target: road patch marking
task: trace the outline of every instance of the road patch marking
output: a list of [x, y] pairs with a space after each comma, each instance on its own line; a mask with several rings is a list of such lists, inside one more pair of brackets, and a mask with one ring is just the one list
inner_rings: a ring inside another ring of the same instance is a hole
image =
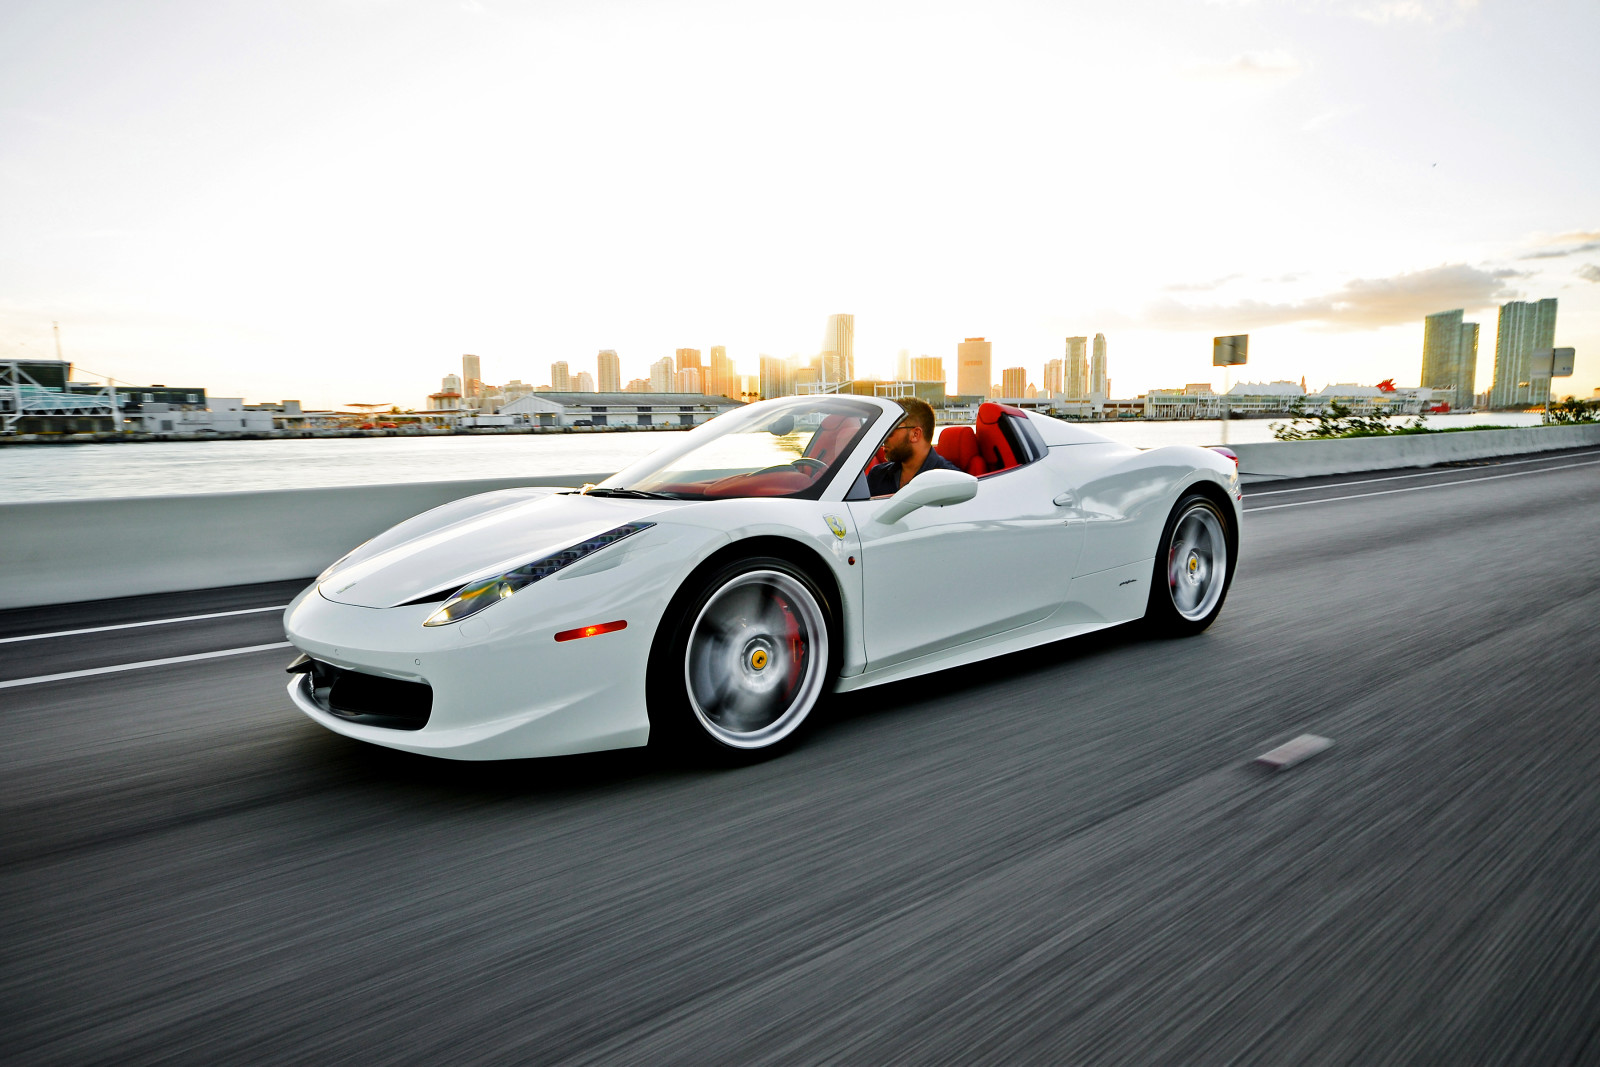
[[1253, 762], [1277, 770], [1283, 770], [1293, 766], [1329, 748], [1332, 744], [1331, 739], [1309, 734], [1304, 734], [1257, 757]]
[[122, 664], [35, 677], [0, 681], [0, 689], [34, 685], [162, 666], [214, 659], [257, 652], [292, 647], [288, 641], [279, 642]]
[[244, 609], [127, 623], [10, 637], [0, 638], [0, 644], [80, 635], [125, 629], [205, 620], [243, 615], [287, 610], [288, 604], [256, 608]]

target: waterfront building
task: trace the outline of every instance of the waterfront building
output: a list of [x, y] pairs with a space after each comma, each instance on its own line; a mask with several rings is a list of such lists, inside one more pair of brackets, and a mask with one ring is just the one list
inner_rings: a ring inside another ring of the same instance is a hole
[[728, 357], [724, 346], [712, 346], [709, 351], [705, 393], [714, 396], [725, 396], [736, 399], [739, 391], [738, 376], [733, 363]]
[[583, 371], [578, 374], [574, 383], [573, 391], [581, 393], [591, 393], [596, 392], [594, 376], [587, 371]]
[[673, 392], [617, 392], [613, 393], [541, 392], [524, 397], [502, 406], [500, 414], [511, 417], [510, 426], [563, 427], [591, 427], [684, 428], [696, 426], [723, 412], [739, 406], [738, 401], [722, 397], [688, 396]]
[[699, 349], [689, 348], [680, 348], [675, 351], [676, 369], [681, 370], [691, 368], [702, 371], [701, 353]]
[[795, 391], [795, 369], [793, 360], [766, 355], [760, 355], [759, 360], [759, 390], [761, 398], [768, 399], [793, 395]]
[[553, 391], [568, 391], [571, 387], [571, 377], [568, 363], [564, 361], [557, 361], [550, 366], [550, 383]]
[[1064, 369], [1065, 363], [1063, 359], [1048, 360], [1044, 368], [1044, 381], [1043, 392], [1048, 397], [1055, 397], [1064, 394]]
[[462, 391], [464, 398], [470, 401], [475, 401], [482, 396], [483, 388], [479, 356], [465, 353], [462, 357]]
[[901, 379], [919, 383], [928, 382], [937, 382], [943, 385], [947, 382], [943, 360], [939, 357], [931, 357], [924, 355], [909, 360], [908, 374]]
[[656, 393], [669, 393], [673, 391], [675, 375], [674, 361], [672, 357], [664, 357], [651, 364], [649, 382], [649, 391]]
[[703, 392], [701, 381], [701, 368], [693, 366], [680, 368], [675, 374], [673, 392], [698, 394]]
[[838, 383], [852, 381], [855, 375], [853, 345], [854, 329], [854, 314], [834, 314], [829, 317], [822, 345], [822, 380], [827, 383]]
[[1083, 399], [1089, 396], [1089, 377], [1087, 351], [1088, 341], [1087, 336], [1066, 337], [1064, 394], [1069, 399]]
[[639, 378], [629, 380], [623, 391], [630, 393], [641, 393], [651, 391], [651, 383], [649, 379]]
[[1462, 322], [1463, 310], [1452, 310], [1425, 316], [1421, 385], [1437, 390], [1451, 390], [1453, 406], [1465, 408], [1471, 405], [1475, 392], [1475, 376], [1477, 356], [1478, 324]]
[[1110, 381], [1107, 374], [1106, 340], [1103, 333], [1096, 333], [1093, 342], [1093, 352], [1090, 364], [1089, 388], [1090, 394], [1105, 397], [1110, 397]]
[[500, 388], [499, 392], [504, 400], [511, 400], [534, 392], [535, 387], [518, 379], [514, 379]]
[[992, 344], [981, 337], [969, 337], [958, 345], [957, 396], [987, 396], [992, 393], [991, 374]]
[[598, 378], [597, 383], [599, 392], [621, 392], [620, 363], [617, 351], [608, 349], [599, 351], [597, 359]]
[[1019, 367], [1002, 369], [1000, 394], [1002, 397], [1021, 398], [1025, 396], [1027, 388], [1025, 368]]
[[901, 380], [908, 380], [912, 378], [910, 350], [902, 348], [897, 353], [896, 372], [897, 378]]
[[1544, 404], [1550, 397], [1550, 380], [1548, 376], [1534, 378], [1530, 373], [1530, 362], [1534, 350], [1554, 347], [1557, 306], [1557, 298], [1548, 298], [1533, 302], [1512, 301], [1502, 306], [1499, 311], [1493, 386], [1490, 393], [1490, 408], [1517, 408]]

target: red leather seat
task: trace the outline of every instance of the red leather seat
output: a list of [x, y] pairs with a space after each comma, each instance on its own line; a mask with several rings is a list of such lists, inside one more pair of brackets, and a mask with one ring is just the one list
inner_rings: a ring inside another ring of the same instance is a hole
[[976, 476], [989, 472], [988, 464], [978, 455], [978, 441], [974, 428], [966, 426], [951, 426], [942, 430], [935, 448], [939, 455], [960, 469]]
[[1027, 416], [1018, 409], [1008, 408], [995, 402], [987, 402], [979, 406], [975, 431], [978, 457], [986, 464], [989, 472], [1002, 470], [1017, 466], [1019, 462], [1000, 424], [1001, 419], [1008, 414]]
[[834, 463], [843, 449], [861, 426], [861, 418], [838, 414], [826, 416], [806, 447], [805, 456], [830, 464]]

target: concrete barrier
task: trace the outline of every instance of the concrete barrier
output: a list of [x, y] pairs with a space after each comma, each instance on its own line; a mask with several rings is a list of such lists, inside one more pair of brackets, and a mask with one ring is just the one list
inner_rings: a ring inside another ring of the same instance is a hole
[[1329, 440], [1256, 443], [1230, 446], [1238, 457], [1242, 482], [1332, 475], [1398, 468], [1434, 466], [1445, 463], [1600, 445], [1600, 424], [1562, 427], [1534, 427]]
[[601, 480], [606, 474], [590, 474], [556, 478], [504, 478], [178, 496], [52, 501], [0, 505], [0, 609], [310, 577], [354, 546], [410, 516], [460, 497], [500, 489], [533, 485], [574, 485]]

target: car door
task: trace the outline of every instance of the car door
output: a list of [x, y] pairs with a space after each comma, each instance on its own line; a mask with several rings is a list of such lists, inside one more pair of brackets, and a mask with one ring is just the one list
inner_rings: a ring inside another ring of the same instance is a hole
[[1053, 465], [1044, 460], [979, 478], [976, 497], [956, 505], [920, 508], [892, 524], [878, 519], [893, 497], [847, 503], [861, 541], [864, 637], [868, 669], [879, 669], [976, 641], [1045, 619], [1065, 601], [1084, 536], [1083, 522], [1069, 485]]

